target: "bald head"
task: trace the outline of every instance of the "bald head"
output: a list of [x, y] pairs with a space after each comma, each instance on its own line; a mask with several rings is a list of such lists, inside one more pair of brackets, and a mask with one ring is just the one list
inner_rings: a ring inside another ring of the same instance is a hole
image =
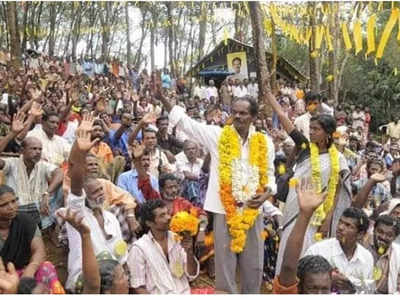
[[23, 158], [25, 162], [26, 163], [30, 165], [33, 164], [33, 165], [37, 163], [41, 159], [42, 151], [42, 143], [38, 138], [32, 137], [28, 137], [23, 140], [21, 145], [22, 147], [22, 152]]

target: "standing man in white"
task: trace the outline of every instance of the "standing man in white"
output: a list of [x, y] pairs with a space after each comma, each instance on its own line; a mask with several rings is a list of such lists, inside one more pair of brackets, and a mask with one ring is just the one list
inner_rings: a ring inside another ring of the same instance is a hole
[[162, 89], [158, 88], [157, 97], [161, 99], [165, 108], [169, 113], [169, 119], [178, 124], [183, 132], [190, 138], [197, 141], [204, 146], [211, 155], [209, 187], [207, 191], [204, 209], [213, 213], [214, 221], [216, 289], [230, 293], [239, 293], [235, 279], [236, 267], [240, 267], [240, 279], [241, 293], [259, 293], [262, 281], [263, 263], [263, 243], [262, 234], [263, 228], [262, 215], [258, 213], [263, 203], [270, 197], [276, 193], [276, 186], [274, 174], [274, 164], [275, 152], [273, 143], [271, 138], [264, 134], [256, 132], [252, 124], [255, 120], [258, 112], [258, 104], [250, 98], [239, 98], [232, 104], [233, 125], [227, 125], [223, 128], [218, 126], [202, 124], [190, 118], [181, 107], [174, 105], [160, 93]]

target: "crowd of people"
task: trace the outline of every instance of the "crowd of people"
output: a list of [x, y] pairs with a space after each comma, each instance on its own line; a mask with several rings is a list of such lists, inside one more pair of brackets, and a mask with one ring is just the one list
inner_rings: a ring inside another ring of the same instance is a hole
[[[378, 143], [369, 132], [371, 117], [367, 107], [338, 105], [298, 84], [280, 78], [278, 90], [269, 91], [259, 106], [257, 79], [227, 77], [217, 89], [214, 79], [201, 83], [174, 77], [166, 69], [149, 73], [115, 63], [105, 64], [98, 60], [85, 59], [77, 63], [37, 55], [26, 57], [21, 69], [0, 63], [0, 176], [0, 293], [39, 294], [49, 293], [138, 294], [238, 293], [345, 294], [397, 294], [400, 290], [400, 132], [395, 121], [385, 125], [388, 131]], [[185, 211], [200, 220], [195, 235], [171, 232], [171, 218]], [[199, 276], [208, 276], [213, 284], [200, 286], [194, 284]], [[273, 108], [272, 116], [266, 113], [266, 106]]]

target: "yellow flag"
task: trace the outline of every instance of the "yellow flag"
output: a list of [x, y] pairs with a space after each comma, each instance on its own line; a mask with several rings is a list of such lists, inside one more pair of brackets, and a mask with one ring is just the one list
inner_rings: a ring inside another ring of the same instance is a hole
[[356, 20], [353, 31], [353, 36], [355, 44], [355, 54], [357, 55], [362, 49], [362, 39], [361, 24], [359, 20]]
[[375, 32], [376, 20], [376, 16], [374, 13], [369, 19], [367, 25], [367, 47], [368, 47], [366, 55], [368, 55], [376, 50], [375, 41]]
[[224, 28], [223, 37], [224, 41], [224, 45], [227, 46], [229, 36], [228, 32], [226, 28]]
[[329, 52], [333, 51], [332, 38], [331, 34], [330, 33], [329, 27], [327, 26], [326, 25], [325, 32], [325, 36], [326, 42], [328, 49]]
[[396, 66], [394, 69], [394, 75], [397, 76], [398, 72], [398, 70]]
[[398, 20], [399, 16], [399, 10], [400, 9], [397, 8], [393, 9], [390, 17], [389, 20], [386, 25], [384, 30], [380, 41], [379, 44], [376, 55], [377, 58], [381, 58], [383, 55], [384, 50], [393, 28]]
[[400, 43], [400, 16], [399, 14], [398, 27], [398, 32], [397, 39]]
[[321, 47], [324, 31], [324, 27], [321, 25], [319, 25], [316, 29], [315, 46], [316, 49], [320, 49]]
[[265, 31], [269, 37], [270, 35], [271, 37], [272, 31], [272, 24], [271, 20], [267, 19], [265, 19], [264, 23], [264, 27]]
[[346, 23], [342, 23], [342, 30], [343, 38], [346, 49], [346, 50], [350, 50], [352, 47], [352, 45], [348, 31], [347, 25]]

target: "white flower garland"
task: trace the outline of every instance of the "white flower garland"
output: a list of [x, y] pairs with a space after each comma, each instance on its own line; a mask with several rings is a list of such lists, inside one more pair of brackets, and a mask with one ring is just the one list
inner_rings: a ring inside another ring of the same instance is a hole
[[259, 184], [259, 174], [258, 167], [250, 165], [248, 161], [244, 160], [236, 159], [232, 161], [232, 194], [235, 200], [240, 203], [245, 204], [251, 197], [255, 195]]

